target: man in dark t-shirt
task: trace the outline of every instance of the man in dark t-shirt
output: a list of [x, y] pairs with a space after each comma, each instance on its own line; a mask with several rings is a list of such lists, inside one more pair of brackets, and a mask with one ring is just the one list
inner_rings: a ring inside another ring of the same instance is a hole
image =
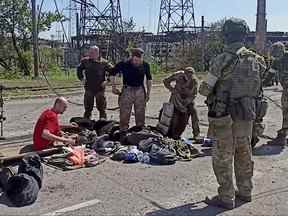
[[[120, 106], [120, 132], [123, 134], [129, 127], [129, 123], [131, 115], [132, 106], [134, 106], [136, 126], [141, 127], [145, 126], [145, 113], [146, 103], [149, 99], [152, 85], [152, 77], [150, 71], [150, 67], [148, 63], [143, 60], [143, 56], [144, 50], [137, 48], [131, 49], [131, 58], [127, 61], [123, 61], [118, 63], [113, 69], [111, 73], [112, 91], [115, 94], [120, 96], [119, 104]], [[121, 73], [123, 77], [123, 87], [121, 91], [116, 88], [115, 81], [115, 77], [117, 73]], [[145, 89], [144, 82], [146, 76], [146, 85], [147, 89]]]
[[91, 117], [94, 105], [94, 98], [96, 98], [96, 106], [99, 112], [100, 119], [107, 119], [106, 110], [106, 100], [105, 93], [106, 77], [106, 73], [110, 73], [113, 66], [106, 61], [100, 58], [99, 52], [99, 48], [96, 46], [92, 46], [88, 52], [88, 56], [82, 59], [80, 64], [77, 68], [77, 73], [78, 79], [82, 81], [85, 87], [84, 102], [84, 106], [85, 110], [84, 117], [90, 119]]

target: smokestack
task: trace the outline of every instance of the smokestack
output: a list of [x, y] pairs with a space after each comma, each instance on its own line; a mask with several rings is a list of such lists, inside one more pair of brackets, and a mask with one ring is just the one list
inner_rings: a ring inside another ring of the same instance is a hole
[[257, 0], [257, 12], [256, 31], [256, 37], [255, 41], [256, 49], [259, 54], [265, 54], [266, 35], [267, 29], [266, 10], [266, 0]]

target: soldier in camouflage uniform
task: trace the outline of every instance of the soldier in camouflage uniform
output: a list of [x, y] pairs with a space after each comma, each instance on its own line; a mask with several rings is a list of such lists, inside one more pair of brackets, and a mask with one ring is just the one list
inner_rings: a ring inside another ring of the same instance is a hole
[[[129, 123], [133, 106], [134, 106], [136, 126], [141, 127], [145, 126], [145, 112], [146, 104], [149, 100], [152, 84], [152, 77], [150, 71], [150, 65], [143, 60], [144, 51], [139, 48], [135, 48], [131, 50], [131, 58], [128, 59], [128, 61], [124, 61], [117, 63], [111, 73], [112, 91], [113, 93], [120, 96], [119, 102], [120, 108], [120, 135], [121, 137], [125, 136], [125, 132], [129, 127]], [[121, 73], [123, 76], [123, 87], [121, 91], [116, 88], [115, 77], [117, 73]], [[145, 89], [144, 82], [144, 78], [146, 78], [146, 83], [147, 89]]]
[[[244, 47], [243, 42], [249, 30], [248, 26], [244, 20], [236, 19], [229, 19], [224, 23], [223, 30], [224, 41], [226, 45], [223, 53], [216, 57], [213, 61], [206, 81], [202, 82], [199, 89], [200, 95], [207, 96], [208, 114], [210, 132], [216, 140], [212, 153], [213, 169], [219, 185], [218, 190], [218, 195], [211, 199], [207, 198], [206, 204], [231, 209], [235, 208], [235, 194], [237, 198], [247, 202], [251, 201], [253, 166], [251, 144], [253, 121], [256, 117], [255, 99], [260, 91], [261, 74], [265, 69], [265, 65], [262, 64], [263, 60], [260, 56]], [[236, 183], [238, 190], [235, 192], [233, 181], [233, 161]]]
[[285, 45], [281, 42], [277, 42], [272, 45], [271, 50], [272, 62], [271, 69], [274, 73], [278, 73], [281, 86], [282, 86], [283, 90], [281, 99], [282, 111], [283, 118], [282, 127], [278, 132], [277, 136], [273, 141], [269, 142], [268, 143], [268, 144], [279, 145], [283, 146], [287, 144], [287, 140], [286, 140], [288, 129], [288, 53], [285, 49]]
[[[192, 126], [193, 130], [193, 135], [195, 139], [199, 136], [200, 132], [198, 115], [195, 106], [194, 100], [197, 95], [198, 85], [198, 81], [195, 75], [195, 71], [192, 67], [188, 67], [183, 71], [179, 71], [166, 78], [163, 82], [165, 86], [171, 93], [170, 101], [174, 106], [174, 112], [171, 123], [169, 135], [174, 139], [179, 139], [184, 131], [189, 120], [191, 115]], [[175, 82], [175, 87], [172, 87], [170, 83]]]

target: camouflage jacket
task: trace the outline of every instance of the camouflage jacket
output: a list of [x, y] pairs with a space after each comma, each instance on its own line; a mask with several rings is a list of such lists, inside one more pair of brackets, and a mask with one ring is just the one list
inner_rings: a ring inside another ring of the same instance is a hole
[[173, 91], [170, 98], [170, 102], [174, 104], [175, 108], [182, 112], [187, 112], [187, 106], [193, 102], [197, 95], [198, 84], [198, 80], [196, 76], [192, 74], [187, 74], [183, 71], [179, 71], [166, 78], [164, 81], [165, 86], [169, 85], [173, 82], [175, 82], [175, 88], [174, 86], [175, 91]]
[[273, 61], [271, 67], [272, 69], [276, 70], [276, 73], [278, 73], [280, 82], [282, 86], [284, 89], [288, 89], [288, 52], [285, 52], [284, 56], [282, 58], [278, 59], [277, 58], [273, 59]]
[[[233, 89], [231, 85], [231, 77], [236, 65], [239, 61], [239, 57], [244, 56], [250, 56], [256, 59], [255, 66], [260, 73], [260, 77], [264, 73], [266, 69], [265, 62], [264, 58], [250, 50], [244, 47], [243, 43], [234, 43], [225, 47], [224, 52], [216, 57], [213, 61], [210, 68], [209, 73], [216, 77], [217, 79], [215, 86], [214, 86], [211, 94], [207, 97], [207, 102], [209, 109], [213, 113], [207, 114], [213, 117], [219, 117], [224, 116], [229, 114], [229, 105], [231, 97], [231, 89]], [[253, 92], [253, 97], [260, 93], [260, 87], [258, 92]]]

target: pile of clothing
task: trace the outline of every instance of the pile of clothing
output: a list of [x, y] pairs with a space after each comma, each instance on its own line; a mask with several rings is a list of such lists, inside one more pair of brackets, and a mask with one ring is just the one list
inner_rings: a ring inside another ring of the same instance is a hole
[[101, 120], [97, 121], [85, 119], [80, 117], [73, 117], [70, 121], [78, 124], [80, 128], [79, 137], [79, 143], [101, 155], [110, 156], [114, 160], [128, 162], [140, 162], [164, 165], [174, 164], [178, 160], [190, 160], [195, 157], [199, 156], [199, 151], [190, 144], [188, 144], [182, 140], [174, 140], [164, 137], [156, 127], [150, 126], [141, 128], [137, 127], [133, 127], [127, 130], [124, 137], [120, 139], [119, 122], [115, 121], [109, 121]]
[[62, 152], [54, 155], [43, 158], [43, 162], [47, 165], [64, 171], [69, 170], [73, 170], [86, 167], [92, 167], [100, 164], [104, 162], [105, 158], [100, 157], [93, 149], [86, 148], [83, 144], [82, 146], [68, 147], [62, 147]]

